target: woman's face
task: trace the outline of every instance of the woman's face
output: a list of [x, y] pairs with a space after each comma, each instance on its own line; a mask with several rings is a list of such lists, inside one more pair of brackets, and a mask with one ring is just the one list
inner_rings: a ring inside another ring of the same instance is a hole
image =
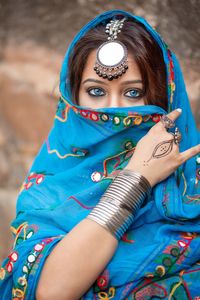
[[94, 109], [98, 108], [109, 107], [124, 107], [145, 105], [144, 89], [141, 76], [140, 71], [135, 61], [132, 56], [128, 55], [128, 65], [129, 67], [125, 74], [123, 74], [120, 78], [110, 81], [101, 77], [99, 77], [93, 69], [96, 59], [96, 50], [93, 50], [88, 57], [83, 73], [79, 91], [79, 105]]

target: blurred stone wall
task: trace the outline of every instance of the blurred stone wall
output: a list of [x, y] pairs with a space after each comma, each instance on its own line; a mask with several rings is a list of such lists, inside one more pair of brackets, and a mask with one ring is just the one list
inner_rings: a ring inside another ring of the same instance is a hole
[[59, 71], [67, 47], [74, 36], [81, 27], [97, 14], [110, 9], [123, 9], [144, 17], [158, 30], [172, 50], [177, 54], [182, 67], [191, 104], [199, 127], [200, 125], [200, 81], [199, 77], [200, 61], [199, 41], [200, 27], [199, 21], [200, 9], [199, 0], [165, 0], [161, 1], [157, 0], [144, 1], [140, 0], [113, 1], [87, 0], [51, 0], [47, 1], [37, 0], [20, 0], [16, 1], [8, 0], [0, 0], [0, 262], [6, 256], [11, 245], [11, 234], [8, 227], [15, 214], [15, 205], [18, 191], [31, 164], [34, 157], [52, 125], [58, 97]]

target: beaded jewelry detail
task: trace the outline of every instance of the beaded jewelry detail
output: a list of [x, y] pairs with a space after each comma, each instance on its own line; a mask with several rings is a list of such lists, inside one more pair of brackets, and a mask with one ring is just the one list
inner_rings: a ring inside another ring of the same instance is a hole
[[117, 79], [123, 74], [125, 73], [128, 68], [127, 61], [127, 54], [128, 54], [126, 46], [122, 42], [116, 41], [118, 32], [120, 33], [126, 18], [119, 20], [112, 20], [106, 25], [106, 29], [105, 31], [108, 35], [108, 41], [104, 43], [99, 47], [97, 51], [96, 62], [94, 68], [95, 72], [100, 77], [106, 78], [109, 80]]

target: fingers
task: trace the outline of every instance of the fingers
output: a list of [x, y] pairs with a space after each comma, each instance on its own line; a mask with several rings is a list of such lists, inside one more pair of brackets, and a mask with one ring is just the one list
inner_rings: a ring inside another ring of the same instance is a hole
[[167, 117], [171, 118], [170, 119], [174, 121], [181, 115], [182, 111], [182, 109], [178, 108], [174, 110], [168, 114], [167, 113]]
[[[166, 114], [167, 117], [173, 121], [174, 121], [181, 115], [182, 111], [182, 109], [178, 108], [174, 110], [168, 114]], [[165, 127], [162, 121], [159, 121], [156, 125], [163, 129], [165, 129]]]
[[197, 145], [186, 150], [181, 153], [180, 152], [181, 164], [185, 162], [189, 159], [196, 155], [198, 155], [200, 152], [200, 144]]

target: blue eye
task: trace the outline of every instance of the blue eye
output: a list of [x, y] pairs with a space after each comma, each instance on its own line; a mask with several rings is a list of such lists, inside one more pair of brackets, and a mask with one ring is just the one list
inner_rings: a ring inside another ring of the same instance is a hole
[[126, 96], [130, 98], [141, 98], [143, 94], [141, 90], [137, 89], [133, 89], [128, 91], [125, 93], [125, 97]]
[[105, 94], [103, 90], [99, 88], [90, 88], [92, 89], [88, 89], [87, 93], [91, 96], [98, 97], [106, 95]]

